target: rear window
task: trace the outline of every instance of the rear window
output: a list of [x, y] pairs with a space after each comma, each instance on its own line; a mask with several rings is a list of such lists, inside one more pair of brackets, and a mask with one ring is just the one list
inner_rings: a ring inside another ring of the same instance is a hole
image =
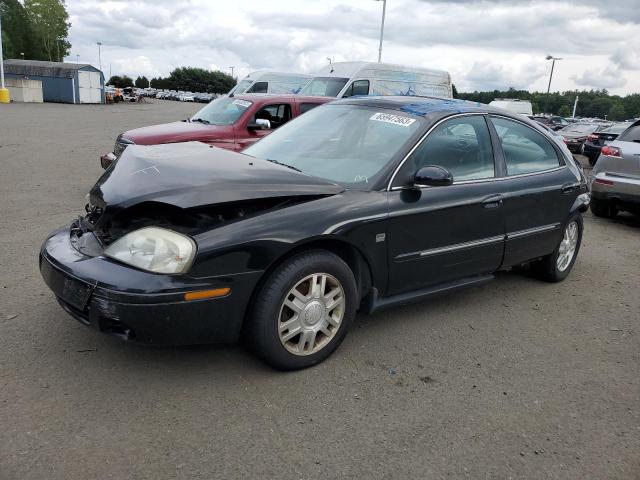
[[632, 142], [636, 142], [640, 143], [640, 124], [636, 124], [623, 132], [618, 138], [618, 140], [623, 141]]

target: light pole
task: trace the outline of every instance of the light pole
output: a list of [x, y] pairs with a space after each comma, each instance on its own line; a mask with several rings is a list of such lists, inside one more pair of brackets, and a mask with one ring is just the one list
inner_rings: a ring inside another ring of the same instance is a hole
[[381, 61], [382, 51], [383, 38], [386, 9], [386, 0], [375, 0], [378, 1], [382, 1], [383, 3], [382, 16], [380, 32], [379, 49], [378, 59], [378, 63], [382, 62]]
[[99, 58], [99, 67], [100, 71], [102, 71], [101, 62], [101, 48], [102, 44], [101, 42], [97, 42]]
[[235, 67], [233, 66], [228, 67], [230, 68], [231, 72], [231, 77], [234, 78], [234, 69]]
[[79, 63], [79, 54], [76, 54], [76, 63], [80, 64]]
[[556, 60], [562, 60], [562, 58], [554, 57], [552, 55], [548, 55], [545, 60], [552, 60], [552, 66], [546, 95], [545, 104], [545, 113], [547, 113], [549, 96], [551, 83], [553, 75], [555, 63]]
[[4, 75], [3, 55], [2, 42], [2, 34], [1, 19], [2, 15], [0, 13], [0, 103], [10, 103], [10, 97], [8, 89], [5, 88]]

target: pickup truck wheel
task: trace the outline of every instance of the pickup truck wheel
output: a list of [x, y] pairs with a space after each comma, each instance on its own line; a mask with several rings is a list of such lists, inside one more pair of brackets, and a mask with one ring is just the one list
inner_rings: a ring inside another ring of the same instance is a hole
[[599, 217], [606, 218], [612, 218], [617, 215], [617, 209], [609, 201], [596, 199], [592, 197], [590, 203], [590, 208], [593, 214]]
[[268, 276], [257, 295], [254, 304], [249, 332], [256, 353], [272, 367], [282, 370], [294, 370], [308, 367], [320, 362], [329, 356], [343, 340], [354, 317], [358, 303], [356, 281], [348, 265], [338, 256], [324, 250], [316, 250], [299, 254], [282, 264]]
[[556, 249], [550, 254], [540, 260], [534, 265], [534, 269], [543, 280], [551, 282], [558, 282], [563, 280], [567, 277], [575, 262], [580, 248], [583, 231], [583, 220], [581, 214], [576, 214], [571, 217], [565, 225], [562, 239]]

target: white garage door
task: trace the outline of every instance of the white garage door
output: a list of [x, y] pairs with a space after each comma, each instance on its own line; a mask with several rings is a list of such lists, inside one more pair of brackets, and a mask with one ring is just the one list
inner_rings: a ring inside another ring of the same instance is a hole
[[92, 72], [78, 71], [79, 89], [79, 97], [80, 103], [101, 103], [102, 99], [102, 94], [100, 82], [100, 74], [97, 72]]

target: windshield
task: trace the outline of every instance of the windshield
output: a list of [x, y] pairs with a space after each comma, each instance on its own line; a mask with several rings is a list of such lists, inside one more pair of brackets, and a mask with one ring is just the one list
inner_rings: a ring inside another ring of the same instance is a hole
[[348, 78], [322, 77], [316, 77], [303, 88], [300, 92], [301, 95], [320, 96], [336, 97], [348, 81]]
[[356, 188], [365, 188], [374, 182], [385, 167], [420, 128], [423, 120], [394, 110], [383, 110], [370, 107], [347, 105], [324, 105], [304, 114], [243, 151], [247, 155], [267, 160], [272, 160], [298, 169], [304, 173]]
[[228, 97], [221, 97], [213, 101], [196, 113], [191, 119], [192, 122], [199, 122], [221, 126], [234, 124], [247, 109], [251, 106], [252, 102], [245, 100]]
[[238, 83], [234, 88], [229, 91], [229, 94], [237, 94], [235, 95], [241, 94], [246, 92], [246, 90], [250, 87], [253, 82], [253, 80], [249, 79], [244, 79]]

